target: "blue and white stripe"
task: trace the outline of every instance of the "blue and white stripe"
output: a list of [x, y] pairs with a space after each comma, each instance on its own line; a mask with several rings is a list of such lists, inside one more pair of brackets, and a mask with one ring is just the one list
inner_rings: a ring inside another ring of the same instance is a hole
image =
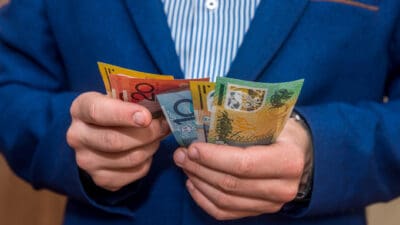
[[261, 0], [211, 0], [215, 8], [211, 10], [209, 6], [210, 0], [161, 0], [164, 4], [164, 9], [167, 16], [168, 24], [171, 30], [172, 39], [174, 40], [177, 54], [180, 60], [180, 65], [184, 73], [186, 78], [199, 78], [210, 77], [210, 80], [215, 81], [218, 76], [225, 76], [230, 68], [231, 63], [234, 59], [253, 18], [258, 5]]

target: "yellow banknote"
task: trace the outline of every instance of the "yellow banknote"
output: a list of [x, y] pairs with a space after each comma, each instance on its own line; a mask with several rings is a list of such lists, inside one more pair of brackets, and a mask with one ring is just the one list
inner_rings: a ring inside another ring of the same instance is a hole
[[215, 83], [203, 81], [190, 81], [190, 88], [192, 96], [193, 106], [196, 121], [196, 125], [198, 136], [199, 141], [207, 142], [207, 137], [209, 129], [211, 112], [210, 112], [213, 102], [215, 86]]
[[264, 83], [244, 81], [235, 79], [222, 77], [217, 79], [209, 132], [208, 137], [208, 142], [212, 143], [233, 145], [238, 146], [261, 145], [273, 143], [280, 133], [291, 113], [296, 102], [303, 84], [303, 80], [298, 80], [290, 82], [278, 83]]

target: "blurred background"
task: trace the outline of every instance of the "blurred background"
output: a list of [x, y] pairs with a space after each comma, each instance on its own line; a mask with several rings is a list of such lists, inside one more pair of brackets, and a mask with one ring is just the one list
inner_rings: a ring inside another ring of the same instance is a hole
[[[48, 191], [42, 190], [38, 191], [33, 189], [30, 185], [15, 176], [9, 168], [2, 155], [0, 155], [0, 224], [9, 225], [61, 225], [66, 201], [65, 197]], [[376, 204], [367, 208], [368, 218], [368, 225], [400, 225], [400, 197], [392, 202]], [[0, 6], [6, 3], [8, 0], [0, 0]]]

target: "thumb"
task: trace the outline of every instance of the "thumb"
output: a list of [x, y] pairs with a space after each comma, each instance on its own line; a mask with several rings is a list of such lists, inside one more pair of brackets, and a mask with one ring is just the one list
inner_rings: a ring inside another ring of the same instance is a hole
[[100, 93], [94, 92], [88, 92], [82, 94], [76, 98], [72, 104], [70, 109], [72, 117], [83, 121], [87, 123], [103, 126], [124, 126], [145, 127], [149, 125], [152, 119], [151, 113], [144, 107], [138, 104], [122, 101], [117, 99], [113, 99]]

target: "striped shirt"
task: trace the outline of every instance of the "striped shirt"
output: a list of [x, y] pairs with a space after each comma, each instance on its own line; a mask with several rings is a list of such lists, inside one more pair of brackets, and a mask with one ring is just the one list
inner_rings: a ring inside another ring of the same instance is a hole
[[186, 78], [199, 78], [210, 77], [210, 81], [215, 81], [218, 76], [226, 76], [231, 64], [234, 59], [253, 18], [258, 5], [261, 0], [160, 0], [163, 2], [168, 24], [170, 28], [172, 39], [174, 40], [176, 51], [180, 61], [180, 66], [184, 73]]

